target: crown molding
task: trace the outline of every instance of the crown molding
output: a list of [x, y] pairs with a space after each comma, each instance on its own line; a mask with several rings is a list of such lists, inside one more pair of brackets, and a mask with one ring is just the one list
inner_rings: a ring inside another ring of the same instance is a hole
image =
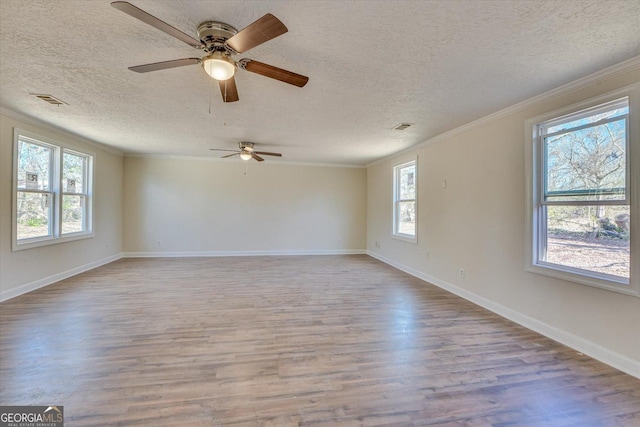
[[10, 109], [0, 105], [0, 114], [22, 122], [26, 124], [46, 129], [57, 132], [89, 145], [95, 148], [117, 156], [123, 157], [124, 153], [97, 141], [91, 140], [86, 137], [55, 125], [43, 121], [38, 119]]
[[[124, 158], [142, 158], [155, 159], [178, 160], [193, 160], [219, 162], [231, 163], [235, 160], [221, 159], [223, 158], [205, 156], [203, 157], [198, 156], [178, 155], [155, 154], [145, 153], [124, 153]], [[271, 160], [266, 164], [273, 165], [298, 166], [315, 167], [344, 168], [366, 169], [367, 165], [345, 164], [319, 163], [307, 162], [301, 162], [277, 160]], [[235, 162], [239, 162], [236, 158]]]

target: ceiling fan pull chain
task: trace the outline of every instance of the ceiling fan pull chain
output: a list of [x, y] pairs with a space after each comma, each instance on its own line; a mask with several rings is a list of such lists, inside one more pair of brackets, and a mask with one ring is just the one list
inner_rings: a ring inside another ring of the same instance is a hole
[[214, 84], [212, 79], [210, 86], [209, 97], [209, 114], [211, 114], [212, 102], [212, 98], [213, 88]]

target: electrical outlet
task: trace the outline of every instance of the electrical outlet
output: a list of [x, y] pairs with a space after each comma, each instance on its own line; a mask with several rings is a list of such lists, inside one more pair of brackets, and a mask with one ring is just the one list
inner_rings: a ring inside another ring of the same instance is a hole
[[426, 252], [425, 256], [425, 260], [428, 261], [430, 256], [430, 253], [428, 252]]
[[465, 276], [465, 270], [462, 268], [460, 268], [459, 271], [459, 276], [460, 278], [464, 278]]
[[157, 242], [157, 246], [160, 247], [161, 246], [161, 242], [159, 239]]
[[380, 244], [379, 241], [376, 241], [375, 243], [375, 247], [378, 248], [380, 248]]

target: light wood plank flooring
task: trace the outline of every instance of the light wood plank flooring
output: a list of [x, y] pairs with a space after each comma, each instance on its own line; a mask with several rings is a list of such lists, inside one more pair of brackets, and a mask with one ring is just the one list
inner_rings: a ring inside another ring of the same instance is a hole
[[160, 259], [131, 259], [121, 260], [0, 304], [0, 402], [5, 405], [64, 405], [66, 426], [430, 426], [640, 426], [640, 381], [364, 255], [350, 256]]

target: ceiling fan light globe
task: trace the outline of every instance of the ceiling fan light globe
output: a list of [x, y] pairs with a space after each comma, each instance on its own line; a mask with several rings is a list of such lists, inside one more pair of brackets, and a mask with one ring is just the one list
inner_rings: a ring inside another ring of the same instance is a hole
[[215, 53], [204, 58], [203, 57], [202, 64], [204, 69], [210, 77], [216, 80], [221, 81], [227, 80], [235, 75], [236, 66], [233, 62], [220, 52], [215, 52]]
[[252, 157], [251, 152], [243, 151], [240, 154], [240, 158], [245, 161], [247, 161], [251, 159]]

